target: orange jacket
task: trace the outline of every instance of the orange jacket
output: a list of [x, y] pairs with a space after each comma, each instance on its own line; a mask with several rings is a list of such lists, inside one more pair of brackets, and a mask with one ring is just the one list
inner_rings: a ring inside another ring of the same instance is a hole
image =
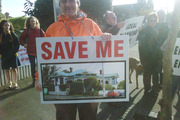
[[90, 19], [85, 17], [84, 13], [80, 12], [78, 13], [81, 14], [77, 19], [71, 21], [69, 18], [62, 14], [59, 15], [58, 19], [59, 20], [54, 23], [50, 25], [46, 32], [46, 37], [56, 37], [73, 36], [71, 37], [76, 36], [91, 36], [92, 33], [92, 36], [100, 36], [102, 33], [99, 27], [94, 21]]

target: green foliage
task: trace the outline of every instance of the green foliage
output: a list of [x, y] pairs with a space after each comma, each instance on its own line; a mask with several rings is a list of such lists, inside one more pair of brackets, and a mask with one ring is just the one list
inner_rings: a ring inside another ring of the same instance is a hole
[[99, 84], [99, 90], [103, 90], [103, 85], [101, 84]]
[[112, 8], [112, 0], [81, 0], [81, 4], [80, 9], [84, 11], [87, 15], [88, 17], [92, 19], [99, 24], [102, 24], [103, 19], [103, 15], [107, 10], [111, 10]]
[[20, 17], [9, 18], [9, 20], [13, 25], [14, 29], [18, 30], [19, 31], [23, 29], [24, 29], [24, 25], [25, 23], [26, 17], [22, 17], [24, 16]]
[[72, 82], [74, 83], [70, 84], [70, 90], [69, 94], [72, 95], [83, 95], [84, 91], [84, 83], [80, 81], [75, 81], [77, 82]]
[[36, 0], [34, 7], [33, 14], [35, 16], [39, 19], [41, 26], [42, 29], [45, 30], [49, 27], [48, 26], [54, 22], [54, 18], [53, 5], [53, 0]]
[[99, 90], [99, 84], [98, 80], [94, 77], [88, 77], [88, 78], [84, 80], [84, 85], [86, 89], [86, 91], [91, 91], [92, 89], [97, 90]]
[[5, 15], [1, 13], [0, 14], [0, 20], [5, 19]]
[[118, 89], [125, 89], [125, 80], [121, 81], [118, 85]]
[[98, 91], [93, 91], [92, 94], [93, 95], [95, 96], [96, 94], [96, 96], [100, 94], [99, 93]]
[[47, 85], [46, 86], [48, 89], [48, 91], [55, 91], [54, 83], [49, 81]]
[[60, 87], [61, 92], [62, 91], [66, 91], [66, 88], [70, 87], [69, 86], [69, 84], [61, 84]]
[[51, 75], [53, 74], [61, 68], [57, 68], [54, 64], [53, 66], [45, 65], [42, 67], [41, 73], [43, 82], [43, 85], [47, 85], [50, 84], [50, 80], [49, 80]]
[[113, 86], [110, 84], [105, 84], [105, 89], [108, 90], [113, 90]]
[[25, 11], [22, 11], [26, 14], [29, 15], [33, 15], [34, 14], [33, 11], [34, 4], [29, 0], [26, 0], [25, 4], [24, 2], [24, 7]]

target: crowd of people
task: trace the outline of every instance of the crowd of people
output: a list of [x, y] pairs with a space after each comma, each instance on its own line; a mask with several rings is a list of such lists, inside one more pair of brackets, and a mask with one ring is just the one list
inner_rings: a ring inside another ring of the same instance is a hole
[[[104, 17], [105, 24], [102, 29], [92, 20], [86, 17], [87, 16], [84, 12], [79, 9], [80, 5], [80, 0], [61, 0], [59, 3], [62, 13], [58, 17], [58, 21], [50, 25], [46, 31], [46, 33], [40, 28], [40, 24], [37, 18], [33, 16], [27, 18], [25, 24], [25, 28], [20, 36], [19, 41], [14, 32], [12, 23], [7, 20], [2, 20], [0, 23], [0, 50], [2, 65], [2, 69], [6, 71], [6, 76], [8, 80], [8, 89], [13, 89], [11, 88], [19, 89], [17, 81], [17, 53], [20, 44], [26, 48], [27, 48], [27, 51], [31, 65], [32, 82], [32, 86], [39, 90], [42, 90], [35, 76], [36, 68], [35, 69], [36, 63], [35, 63], [37, 55], [36, 50], [36, 43], [35, 41], [36, 37], [63, 37], [67, 36], [71, 37], [78, 36], [102, 36], [104, 40], [110, 40], [112, 35], [116, 35], [120, 29], [124, 26], [125, 22], [122, 21], [118, 23], [117, 18], [114, 12], [110, 11], [105, 12]], [[163, 80], [162, 76], [162, 62], [163, 54], [161, 50], [161, 47], [164, 43], [167, 37], [169, 31], [169, 27], [167, 23], [165, 23], [165, 13], [162, 9], [156, 13], [155, 12], [148, 14], [146, 22], [146, 26], [139, 31], [138, 39], [139, 41], [139, 57], [144, 69], [143, 77], [144, 89], [144, 95], [149, 95], [158, 96], [158, 90], [162, 88], [162, 84]], [[97, 109], [98, 103], [81, 103], [77, 104], [55, 104], [56, 112], [56, 120], [75, 120], [77, 109], [78, 111], [80, 120], [96, 120]], [[11, 81], [10, 68], [12, 68], [13, 78], [13, 82]], [[153, 83], [151, 86], [151, 78]]]

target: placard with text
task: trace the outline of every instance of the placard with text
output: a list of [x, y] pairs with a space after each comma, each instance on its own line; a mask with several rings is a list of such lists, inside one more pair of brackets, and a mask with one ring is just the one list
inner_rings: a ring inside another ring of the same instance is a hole
[[43, 90], [41, 93], [41, 102], [49, 104], [64, 103], [81, 103], [104, 102], [112, 102], [129, 101], [129, 94], [128, 73], [129, 69], [128, 56], [129, 36], [112, 36], [112, 41], [104, 41], [100, 35], [95, 37], [73, 37], [73, 39], [70, 37], [58, 37], [40, 38], [36, 38], [37, 52], [39, 80]]
[[174, 48], [172, 61], [173, 75], [180, 76], [180, 38], [177, 38], [176, 41]]

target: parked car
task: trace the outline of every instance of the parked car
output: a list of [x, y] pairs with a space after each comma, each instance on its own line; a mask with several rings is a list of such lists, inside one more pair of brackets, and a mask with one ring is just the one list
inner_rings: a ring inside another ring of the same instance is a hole
[[119, 97], [120, 93], [116, 92], [112, 90], [108, 92], [107, 95], [109, 97]]
[[121, 96], [125, 96], [125, 93], [121, 91], [118, 91], [120, 97]]

